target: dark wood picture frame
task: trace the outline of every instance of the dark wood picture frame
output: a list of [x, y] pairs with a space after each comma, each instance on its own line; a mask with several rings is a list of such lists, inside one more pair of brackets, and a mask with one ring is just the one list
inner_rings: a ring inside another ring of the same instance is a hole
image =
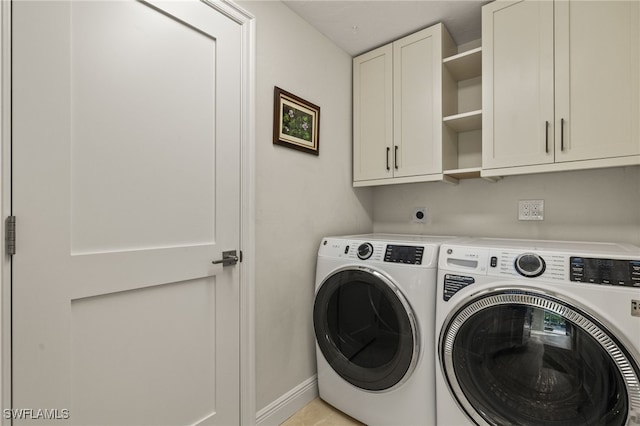
[[319, 155], [319, 141], [320, 107], [280, 88], [275, 85], [274, 92], [274, 111], [273, 144], [280, 145], [315, 155]]

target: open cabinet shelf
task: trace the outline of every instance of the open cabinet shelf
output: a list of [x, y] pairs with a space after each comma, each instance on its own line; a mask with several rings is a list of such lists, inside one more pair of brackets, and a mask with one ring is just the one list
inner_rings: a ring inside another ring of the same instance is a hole
[[482, 110], [475, 110], [477, 111], [472, 111], [449, 116], [443, 118], [443, 122], [457, 132], [464, 132], [482, 129]]
[[498, 176], [492, 177], [481, 176], [481, 167], [472, 167], [468, 168], [460, 169], [444, 170], [443, 174], [445, 177], [444, 181], [448, 183], [456, 183], [460, 180], [467, 179], [472, 179], [481, 178], [489, 182], [496, 182], [503, 178]]
[[465, 179], [478, 178], [482, 176], [480, 176], [481, 168], [479, 167], [472, 167], [474, 168], [456, 169], [448, 170], [444, 170], [443, 173], [444, 174], [451, 177], [455, 179]]
[[443, 59], [443, 148], [446, 154], [443, 174], [446, 182], [456, 183], [461, 179], [480, 178], [482, 151], [482, 47], [475, 47]]
[[482, 48], [478, 47], [449, 57], [444, 59], [443, 63], [449, 71], [455, 80], [460, 81], [469, 79], [481, 76], [482, 63], [481, 58]]

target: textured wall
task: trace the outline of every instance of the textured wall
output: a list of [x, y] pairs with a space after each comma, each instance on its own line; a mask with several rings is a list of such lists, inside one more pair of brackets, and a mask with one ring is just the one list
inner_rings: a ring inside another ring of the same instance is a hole
[[[256, 16], [257, 30], [256, 137], [256, 241], [256, 407], [258, 411], [315, 374], [315, 346], [311, 320], [317, 250], [322, 236], [368, 232], [372, 230], [372, 189], [352, 189], [351, 156], [351, 58], [281, 3], [256, 1], [238, 3]], [[320, 148], [319, 157], [272, 144], [274, 85], [279, 87], [321, 107]]]
[[[492, 183], [477, 179], [463, 181], [457, 186], [440, 183], [431, 183], [377, 187], [374, 191], [374, 228], [376, 232], [388, 232], [430, 234], [445, 234], [516, 238], [623, 242], [640, 245], [640, 166], [506, 177], [500, 181]], [[518, 199], [545, 199], [545, 213], [543, 222], [526, 222], [517, 220]], [[429, 219], [426, 224], [411, 223], [412, 208], [427, 206]]]

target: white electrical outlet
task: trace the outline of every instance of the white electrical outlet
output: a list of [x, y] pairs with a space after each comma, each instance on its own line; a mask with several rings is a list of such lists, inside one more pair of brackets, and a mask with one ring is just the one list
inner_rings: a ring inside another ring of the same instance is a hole
[[426, 207], [417, 207], [413, 209], [412, 221], [415, 223], [426, 223], [427, 219], [427, 211]]
[[521, 220], [541, 221], [544, 220], [544, 200], [519, 200], [518, 205], [518, 219]]

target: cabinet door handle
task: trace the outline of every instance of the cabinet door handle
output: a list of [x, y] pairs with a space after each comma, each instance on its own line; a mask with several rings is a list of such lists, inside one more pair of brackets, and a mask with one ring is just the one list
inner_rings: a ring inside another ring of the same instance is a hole
[[564, 151], [564, 120], [565, 119], [561, 118], [561, 151]]
[[549, 121], [545, 121], [545, 152], [548, 153], [549, 153], [549, 134], [548, 130], [549, 126]]
[[386, 147], [386, 168], [388, 172], [390, 169], [389, 159], [390, 149], [389, 147]]
[[394, 166], [397, 171], [398, 169], [398, 148], [397, 144], [394, 148]]

